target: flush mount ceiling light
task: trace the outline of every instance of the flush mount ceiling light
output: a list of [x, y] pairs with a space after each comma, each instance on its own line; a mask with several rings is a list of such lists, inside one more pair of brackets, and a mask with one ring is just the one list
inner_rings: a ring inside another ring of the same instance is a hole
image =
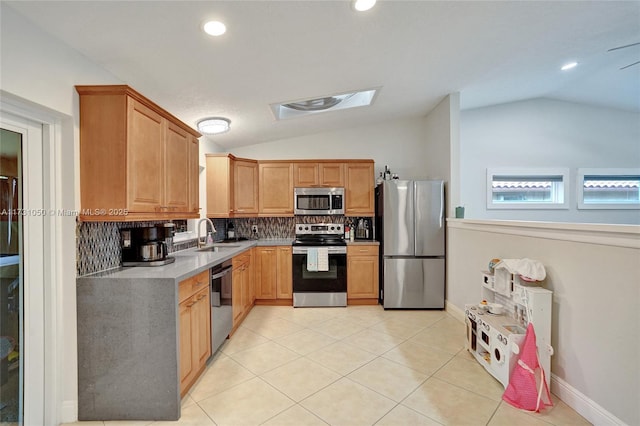
[[375, 5], [376, 1], [377, 0], [354, 0], [353, 5], [354, 9], [358, 11], [366, 11], [370, 9]]
[[271, 104], [270, 106], [277, 120], [283, 119], [297, 117], [325, 112], [370, 105], [372, 103], [379, 88], [369, 89], [319, 97], [294, 101]]
[[569, 62], [562, 66], [561, 69], [562, 71], [566, 71], [574, 68], [579, 64], [576, 62]]
[[207, 34], [214, 36], [219, 36], [225, 33], [226, 31], [226, 27], [222, 22], [216, 21], [209, 21], [204, 24], [203, 29]]
[[204, 134], [220, 134], [228, 132], [230, 129], [230, 120], [226, 118], [222, 117], [212, 117], [210, 118], [206, 118], [202, 120], [197, 123], [197, 127], [200, 132]]

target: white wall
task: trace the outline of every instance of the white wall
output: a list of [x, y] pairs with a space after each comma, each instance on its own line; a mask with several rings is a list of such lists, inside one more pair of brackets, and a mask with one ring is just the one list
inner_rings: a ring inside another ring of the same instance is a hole
[[407, 179], [433, 177], [433, 169], [439, 165], [437, 159], [427, 158], [427, 147], [428, 143], [424, 117], [380, 123], [374, 126], [359, 127], [316, 134], [281, 140], [263, 144], [247, 146], [231, 150], [234, 155], [260, 160], [271, 159], [373, 159], [375, 163], [375, 177], [388, 165], [393, 173], [397, 173], [401, 179]]
[[[461, 202], [466, 205], [466, 218], [485, 219], [543, 220], [548, 221], [640, 224], [640, 212], [636, 210], [576, 210], [576, 168], [636, 168], [640, 167], [640, 114], [547, 99], [535, 99], [476, 109], [462, 111], [460, 132]], [[486, 210], [486, 169], [490, 167], [567, 167], [571, 169], [570, 184], [570, 208], [566, 210]]]
[[[79, 162], [78, 97], [73, 86], [77, 84], [123, 84], [120, 80], [86, 58], [32, 25], [3, 2], [0, 6], [0, 65], [0, 86], [3, 92], [14, 95], [16, 99], [26, 100], [25, 105], [30, 105], [30, 111], [50, 112], [54, 116], [61, 117], [59, 133], [60, 155], [56, 160], [61, 180], [59, 199], [63, 208], [73, 210], [79, 207], [79, 193], [78, 166]], [[61, 288], [55, 289], [58, 306], [57, 328], [62, 332], [53, 338], [58, 342], [63, 342], [60, 357], [61, 364], [56, 367], [56, 399], [55, 403], [58, 419], [46, 419], [52, 424], [75, 421], [77, 416], [76, 292], [75, 217], [61, 218], [60, 238], [61, 258], [58, 268]], [[47, 379], [52, 380], [53, 373]]]
[[447, 274], [449, 279], [447, 302], [462, 310], [465, 303], [474, 303], [480, 300], [480, 271], [485, 270], [491, 258], [530, 258], [540, 260], [545, 266], [548, 275], [543, 286], [553, 291], [552, 326], [552, 344], [556, 352], [552, 359], [552, 391], [595, 424], [611, 424], [616, 422], [610, 414], [630, 425], [640, 424], [640, 377], [638, 373], [640, 354], [640, 269], [637, 265], [640, 258], [640, 230], [635, 226], [474, 221], [466, 220], [449, 220], [448, 242], [456, 249], [449, 253]]
[[458, 171], [459, 127], [459, 94], [455, 93], [447, 96], [429, 113], [425, 120], [427, 145], [426, 150], [426, 160], [430, 165], [430, 177], [444, 180], [447, 194], [447, 216], [453, 216], [454, 208], [459, 198], [459, 177], [453, 173]]

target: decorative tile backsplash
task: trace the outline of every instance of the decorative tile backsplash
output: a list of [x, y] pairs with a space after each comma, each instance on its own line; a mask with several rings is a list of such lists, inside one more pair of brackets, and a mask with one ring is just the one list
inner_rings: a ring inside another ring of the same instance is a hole
[[[78, 221], [76, 226], [77, 264], [77, 275], [80, 276], [119, 267], [121, 263], [120, 232], [121, 228], [153, 226], [164, 223], [163, 221], [145, 222], [82, 222]], [[217, 231], [214, 235], [214, 241], [223, 240], [226, 236], [226, 228], [229, 221], [234, 223], [236, 237], [256, 238], [252, 234], [251, 229], [252, 225], [257, 225], [258, 229], [257, 239], [268, 239], [295, 238], [295, 223], [321, 223], [326, 222], [343, 224], [346, 219], [342, 216], [298, 216], [294, 217], [239, 218], [229, 219], [212, 219]], [[196, 239], [173, 243], [173, 247], [168, 247], [169, 253], [190, 248], [197, 246]]]

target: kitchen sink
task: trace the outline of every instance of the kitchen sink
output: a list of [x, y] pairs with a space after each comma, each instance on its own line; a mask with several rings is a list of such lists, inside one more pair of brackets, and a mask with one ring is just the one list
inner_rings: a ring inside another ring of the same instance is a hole
[[512, 333], [519, 334], [525, 334], [526, 330], [522, 327], [518, 325], [504, 325], [503, 327], [507, 330]]
[[233, 250], [242, 246], [239, 245], [221, 244], [213, 244], [215, 245], [206, 246], [199, 249], [197, 250], [200, 251], [221, 252]]

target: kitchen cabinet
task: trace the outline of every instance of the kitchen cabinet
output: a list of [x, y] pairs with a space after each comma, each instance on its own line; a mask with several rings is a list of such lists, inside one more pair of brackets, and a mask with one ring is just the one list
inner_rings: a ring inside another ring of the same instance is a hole
[[205, 367], [207, 361], [211, 354], [211, 336], [209, 278], [209, 272], [205, 271], [179, 283], [179, 331], [180, 375], [180, 393], [183, 397], [190, 387], [196, 380]]
[[251, 252], [249, 251], [236, 256], [232, 260], [232, 301], [233, 323], [233, 329], [235, 330], [250, 311], [253, 304], [251, 297], [253, 282], [253, 272], [251, 263], [252, 257]]
[[379, 258], [379, 246], [375, 244], [357, 244], [347, 246], [347, 295], [348, 303], [353, 304], [363, 304], [367, 303], [374, 304], [378, 304], [379, 270], [378, 266]]
[[293, 163], [285, 161], [259, 161], [259, 216], [293, 216]]
[[346, 163], [345, 170], [346, 177], [345, 182], [345, 215], [350, 216], [374, 216], [375, 212], [374, 199], [374, 164], [372, 160], [363, 160], [361, 161], [350, 161]]
[[200, 197], [199, 184], [200, 159], [199, 148], [199, 142], [197, 138], [190, 134], [189, 141], [189, 166], [188, 168], [189, 176], [188, 180], [189, 184], [188, 210], [199, 217], [199, 201]]
[[258, 161], [249, 159], [238, 158], [230, 154], [206, 154], [207, 189], [207, 217], [217, 217], [222, 218], [256, 216], [258, 212]]
[[344, 163], [338, 162], [320, 162], [310, 161], [308, 162], [297, 162], [293, 163], [294, 173], [294, 187], [344, 187]]
[[126, 221], [198, 218], [197, 198], [190, 199], [192, 181], [196, 176], [189, 155], [200, 134], [128, 86], [75, 86], [80, 98], [80, 170], [81, 202], [80, 221]]
[[293, 299], [292, 292], [292, 246], [264, 246], [255, 248], [256, 262], [255, 277], [256, 303], [269, 304], [285, 304], [290, 305]]

